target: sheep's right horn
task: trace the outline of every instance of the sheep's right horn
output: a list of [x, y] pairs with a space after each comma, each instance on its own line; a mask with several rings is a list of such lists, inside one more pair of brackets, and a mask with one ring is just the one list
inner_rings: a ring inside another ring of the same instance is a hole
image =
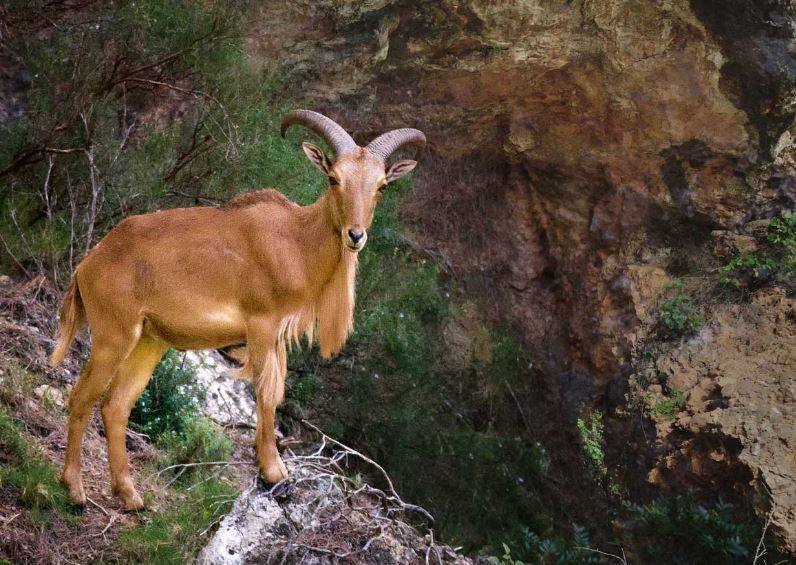
[[358, 146], [350, 135], [338, 124], [329, 118], [317, 112], [306, 110], [293, 110], [286, 115], [282, 120], [280, 132], [282, 137], [284, 137], [287, 129], [291, 126], [297, 124], [302, 125], [313, 131], [324, 139], [330, 147], [335, 156], [348, 151]]
[[385, 161], [394, 152], [405, 145], [414, 145], [417, 149], [418, 154], [425, 147], [426, 141], [426, 137], [421, 131], [411, 128], [402, 128], [387, 132], [379, 136], [370, 142], [366, 147], [369, 152]]

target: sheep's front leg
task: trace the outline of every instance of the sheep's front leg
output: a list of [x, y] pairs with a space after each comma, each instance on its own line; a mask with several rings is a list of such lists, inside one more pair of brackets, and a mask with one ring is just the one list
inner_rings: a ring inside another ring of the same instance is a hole
[[287, 478], [287, 470], [277, 450], [275, 434], [275, 408], [283, 399], [286, 368], [286, 353], [285, 344], [278, 338], [277, 324], [267, 324], [256, 332], [260, 336], [247, 339], [248, 362], [254, 382], [256, 394], [258, 419], [255, 440], [255, 448], [259, 470], [264, 480], [271, 485]]

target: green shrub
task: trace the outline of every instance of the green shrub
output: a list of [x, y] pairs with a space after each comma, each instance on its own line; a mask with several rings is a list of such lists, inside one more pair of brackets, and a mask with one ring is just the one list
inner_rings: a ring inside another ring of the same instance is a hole
[[12, 407], [18, 406], [28, 402], [36, 387], [43, 383], [42, 376], [25, 368], [22, 364], [12, 362], [4, 366], [0, 379], [0, 401]]
[[[595, 564], [603, 561], [598, 553], [592, 550], [589, 533], [585, 528], [572, 524], [572, 537], [568, 539], [560, 536], [550, 535], [541, 536], [525, 527], [521, 529], [522, 537], [513, 551], [506, 543], [502, 544], [503, 553], [501, 557], [490, 557], [487, 562], [494, 565], [519, 565], [543, 563], [554, 563], [558, 565], [574, 565]], [[513, 557], [515, 554], [521, 556], [521, 560]]]
[[663, 302], [660, 308], [659, 317], [659, 321], [666, 335], [670, 337], [678, 337], [695, 332], [702, 323], [696, 314], [696, 309], [690, 297], [681, 291], [683, 286], [681, 281], [675, 281], [669, 288], [674, 290], [674, 295], [670, 298]]
[[148, 385], [131, 412], [130, 421], [155, 441], [167, 434], [184, 434], [198, 413], [198, 405], [202, 398], [203, 391], [194, 384], [195, 367], [189, 362], [185, 361], [184, 356], [170, 349], [157, 366]]
[[779, 218], [772, 220], [769, 226], [769, 232], [767, 236], [767, 241], [774, 246], [776, 255], [779, 260], [777, 264], [779, 270], [784, 276], [791, 277], [796, 276], [796, 213], [791, 213]]
[[668, 419], [674, 419], [676, 413], [685, 409], [686, 401], [684, 393], [677, 389], [672, 389], [669, 393], [669, 395], [657, 401], [652, 407], [652, 413], [658, 416], [664, 417]]
[[170, 431], [162, 433], [159, 437], [158, 444], [166, 450], [168, 455], [168, 464], [177, 464], [214, 461], [224, 461], [230, 459], [234, 446], [233, 442], [226, 436], [217, 424], [204, 417], [193, 417], [186, 423], [181, 431]]
[[336, 395], [332, 418], [323, 425], [336, 430], [342, 440], [362, 447], [385, 466], [404, 497], [425, 505], [438, 518], [437, 527], [446, 538], [476, 548], [505, 537], [505, 532], [519, 523], [531, 523], [546, 513], [538, 491], [551, 462], [542, 444], [492, 429], [483, 411], [484, 393], [495, 402], [511, 402], [510, 414], [517, 414], [516, 402], [505, 385], [525, 386], [533, 369], [528, 349], [506, 328], [494, 332], [491, 361], [473, 369], [473, 374], [451, 375], [445, 361], [443, 329], [451, 314], [451, 301], [438, 265], [426, 258], [420, 258], [398, 238], [397, 200], [400, 193], [385, 194], [365, 250], [361, 255], [355, 330], [348, 344], [355, 357], [354, 367], [346, 373], [343, 392]]
[[350, 341], [368, 353], [370, 363], [375, 369], [406, 373], [416, 378], [426, 375], [433, 365], [433, 339], [431, 335], [447, 318], [450, 312], [450, 301], [445, 298], [438, 266], [425, 259], [417, 260], [397, 236], [398, 231], [397, 202], [399, 193], [407, 184], [403, 179], [390, 187], [380, 203], [370, 234], [367, 253], [361, 254], [357, 290], [358, 299], [354, 333]]
[[767, 235], [760, 243], [760, 248], [755, 252], [736, 255], [720, 268], [719, 284], [725, 287], [744, 292], [754, 290], [772, 282], [778, 282], [794, 288], [796, 273], [796, 213], [791, 213], [772, 220], [769, 225]]
[[[246, 64], [239, 33], [246, 9], [242, 4], [202, 5], [176, 0], [143, 0], [138, 2], [102, 3], [83, 7], [76, 22], [72, 11], [59, 11], [45, 42], [35, 34], [21, 40], [17, 54], [30, 81], [24, 116], [0, 125], [0, 213], [0, 231], [9, 252], [0, 254], [2, 266], [69, 273], [69, 259], [77, 260], [86, 248], [89, 225], [87, 214], [92, 198], [91, 169], [87, 155], [91, 154], [101, 186], [93, 229], [92, 243], [124, 216], [173, 205], [181, 200], [173, 195], [204, 189], [215, 194], [253, 187], [244, 183], [233, 185], [240, 175], [236, 146], [254, 151], [263, 148], [236, 137], [246, 113], [268, 96], [275, 83]], [[12, 3], [9, 8], [11, 20], [26, 23], [32, 14], [48, 9], [37, 4]], [[60, 153], [42, 153], [43, 147], [65, 149]], [[207, 96], [177, 91], [188, 88]], [[153, 80], [176, 88], [154, 86]], [[179, 117], [163, 120], [170, 112]]]
[[301, 406], [308, 406], [320, 389], [320, 385], [317, 377], [313, 374], [302, 374], [295, 379], [290, 385], [289, 396]]
[[207, 538], [198, 534], [229, 511], [236, 494], [236, 487], [220, 480], [197, 480], [192, 488], [184, 491], [182, 498], [169, 509], [151, 513], [147, 522], [135, 528], [122, 532], [119, 538], [120, 546], [124, 553], [125, 561], [136, 563], [181, 564], [191, 562], [196, 553], [206, 542]]
[[607, 470], [604, 460], [604, 426], [602, 422], [602, 414], [598, 410], [590, 414], [587, 421], [581, 418], [577, 418], [577, 426], [581, 439], [581, 446], [587, 462], [596, 476], [602, 478], [606, 476]]
[[625, 504], [630, 513], [628, 529], [635, 548], [643, 562], [680, 564], [707, 563], [725, 564], [736, 563], [748, 563], [760, 536], [760, 527], [756, 520], [740, 521], [733, 517], [733, 505], [720, 502], [711, 507], [701, 505], [691, 497], [682, 495], [659, 498], [647, 504]]
[[777, 269], [777, 265], [774, 259], [764, 254], [750, 253], [744, 253], [736, 256], [723, 266], [720, 271], [719, 282], [724, 285], [733, 287], [737, 289], [745, 288], [754, 289], [770, 281]]
[[516, 333], [509, 328], [503, 327], [494, 332], [491, 350], [491, 362], [483, 371], [493, 381], [503, 385], [502, 389], [507, 385], [521, 385], [533, 368], [533, 360], [529, 350], [518, 338]]

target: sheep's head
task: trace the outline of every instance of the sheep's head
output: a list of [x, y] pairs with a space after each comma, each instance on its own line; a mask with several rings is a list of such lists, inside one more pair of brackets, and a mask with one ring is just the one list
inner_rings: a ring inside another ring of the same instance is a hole
[[332, 120], [316, 112], [305, 110], [296, 110], [289, 113], [282, 121], [281, 131], [282, 137], [291, 125], [298, 124], [311, 129], [326, 141], [333, 153], [331, 161], [322, 149], [310, 143], [302, 143], [303, 150], [312, 163], [327, 176], [330, 186], [332, 220], [346, 248], [355, 252], [363, 248], [367, 240], [367, 232], [372, 222], [376, 204], [387, 184], [409, 173], [418, 163], [413, 160], [398, 160], [387, 167], [387, 160], [391, 154], [406, 145], [414, 145], [419, 153], [425, 145], [425, 135], [418, 130], [409, 128], [393, 130], [379, 136], [364, 147], [358, 146], [347, 132]]

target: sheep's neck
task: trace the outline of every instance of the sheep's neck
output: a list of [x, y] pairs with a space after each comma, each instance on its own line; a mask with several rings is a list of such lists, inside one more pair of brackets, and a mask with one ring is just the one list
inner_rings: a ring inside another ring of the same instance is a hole
[[340, 236], [339, 229], [334, 225], [331, 204], [331, 198], [327, 192], [311, 205], [301, 208], [298, 228], [301, 232], [296, 239], [303, 243], [303, 255], [307, 272], [312, 273], [312, 278], [315, 282], [313, 290], [316, 294], [329, 281], [343, 261], [350, 259], [348, 251], [344, 250]]

